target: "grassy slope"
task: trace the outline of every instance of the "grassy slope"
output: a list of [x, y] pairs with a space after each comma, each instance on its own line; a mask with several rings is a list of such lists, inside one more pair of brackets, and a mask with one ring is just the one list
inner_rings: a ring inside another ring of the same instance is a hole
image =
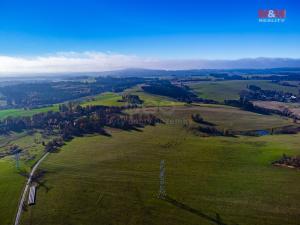
[[[144, 106], [148, 107], [149, 106], [169, 106], [184, 105], [184, 102], [179, 102], [173, 99], [167, 98], [162, 96], [158, 96], [145, 93], [138, 88], [134, 88], [126, 91], [126, 93], [136, 94], [139, 95], [142, 100], [144, 100]], [[118, 106], [121, 106], [127, 103], [117, 101], [122, 99], [120, 94], [109, 92], [107, 92], [94, 97], [94, 100], [85, 102], [81, 104], [82, 106], [93, 105]], [[43, 107], [45, 108], [27, 110], [21, 109], [16, 109], [0, 110], [0, 120], [5, 118], [9, 116], [15, 117], [22, 116], [31, 116], [38, 113], [42, 112], [53, 111], [58, 111], [58, 105], [55, 105], [51, 107]]]
[[[144, 101], [143, 106], [147, 107], [154, 106], [173, 106], [184, 105], [184, 103], [183, 102], [179, 102], [173, 99], [161, 96], [156, 95], [152, 95], [144, 92], [138, 87], [134, 87], [136, 88], [129, 89], [125, 91], [124, 92], [124, 93], [137, 95]], [[92, 101], [88, 101], [83, 103], [82, 106], [93, 105], [97, 105], [116, 106], [121, 106], [127, 104], [123, 102], [119, 102], [117, 101], [122, 99], [121, 94], [120, 94], [108, 92], [97, 96]]]
[[290, 92], [297, 94], [298, 92], [298, 88], [294, 87], [290, 87], [279, 85], [275, 83], [271, 83], [270, 81], [253, 81], [249, 80], [249, 81], [245, 80], [247, 81], [229, 81], [207, 82], [201, 82], [196, 84], [192, 84], [190, 85], [192, 89], [194, 89], [199, 96], [205, 98], [209, 99], [213, 99], [221, 102], [225, 100], [232, 99], [238, 99], [239, 97], [239, 92], [246, 89], [247, 85], [256, 85], [264, 89], [281, 91]]
[[37, 109], [31, 109], [27, 110], [21, 109], [14, 109], [0, 110], [0, 119], [3, 119], [9, 116], [15, 117], [22, 116], [31, 116], [38, 113], [50, 111], [58, 111], [58, 107], [57, 105], [53, 105], [55, 106], [41, 108]]
[[[42, 112], [53, 111], [58, 111], [58, 105], [55, 105], [51, 107], [45, 107], [38, 109], [25, 110], [23, 109], [16, 109], [0, 110], [0, 119], [3, 119], [9, 116], [17, 117], [20, 116], [31, 116], [38, 113]], [[117, 94], [108, 92], [110, 93], [104, 93], [95, 97], [95, 100], [87, 102], [82, 103], [83, 106], [90, 105], [99, 105], [116, 106], [120, 106], [125, 104], [117, 101], [121, 99], [121, 96]]]
[[[11, 157], [0, 159], [0, 197], [1, 201], [0, 224], [11, 224], [14, 215], [21, 190], [24, 184], [25, 179], [19, 175], [17, 173], [14, 162]], [[28, 150], [29, 155], [26, 157], [33, 156], [36, 158], [24, 164], [21, 160], [21, 167], [26, 170], [41, 156], [42, 151], [42, 147], [34, 144], [33, 137], [22, 134], [12, 134], [9, 136], [0, 136], [0, 147], [0, 151], [5, 151], [7, 147], [5, 146], [12, 144], [18, 144], [19, 146]], [[51, 111], [57, 111], [59, 106], [55, 106], [51, 107], [47, 107], [39, 109], [27, 110], [22, 109], [0, 110], [0, 119], [3, 119], [9, 116], [17, 117], [18, 116], [31, 116], [37, 113]], [[121, 99], [121, 95], [114, 93], [104, 93], [95, 97], [95, 100], [81, 104], [84, 106], [89, 105], [97, 105], [120, 106], [125, 104], [117, 101]], [[159, 102], [164, 105], [173, 105], [173, 101], [165, 99], [161, 101], [159, 96], [153, 96], [145, 94], [141, 94], [147, 106], [156, 104]]]
[[[58, 105], [55, 105], [51, 107], [43, 107], [45, 108], [27, 110], [21, 109], [16, 109], [0, 110], [0, 119], [3, 119], [9, 116], [15, 117], [22, 116], [31, 116], [38, 113], [50, 111], [58, 111]], [[113, 93], [104, 93], [95, 97], [95, 100], [87, 102], [82, 103], [83, 106], [90, 105], [99, 105], [116, 106], [120, 106], [125, 104], [117, 101], [121, 99], [121, 96], [117, 94]]]
[[125, 93], [128, 93], [132, 94], [137, 95], [144, 101], [143, 106], [147, 107], [154, 106], [181, 106], [185, 104], [184, 102], [180, 102], [174, 99], [163, 96], [150, 94], [145, 92], [144, 92], [139, 86], [134, 88], [126, 90]]
[[[82, 106], [93, 105], [97, 105], [116, 106], [121, 106], [125, 104], [121, 102], [118, 102], [118, 100], [121, 100], [121, 96], [115, 93], [107, 92], [109, 93], [104, 93], [97, 96], [95, 96], [94, 100], [82, 103]], [[55, 105], [51, 107], [46, 107], [38, 109], [25, 110], [23, 109], [16, 109], [0, 110], [0, 119], [3, 119], [9, 116], [17, 117], [20, 116], [31, 116], [38, 113], [42, 112], [53, 111], [58, 111], [58, 105]]]
[[[0, 200], [0, 225], [8, 225], [12, 224], [16, 211], [19, 198], [23, 187], [25, 183], [25, 177], [21, 176], [16, 169], [16, 165], [15, 160], [13, 156], [8, 156], [0, 159]], [[31, 135], [15, 134], [11, 134], [10, 137], [1, 138], [0, 143], [2, 147], [0, 148], [0, 152], [6, 150], [7, 146], [13, 143], [18, 145], [24, 150], [20, 158], [20, 171], [29, 171], [31, 166], [35, 163], [36, 160], [40, 158], [43, 152], [44, 147], [40, 144], [33, 143], [36, 137], [42, 140], [39, 134]], [[6, 140], [11, 140], [12, 141], [7, 143]]]
[[133, 110], [135, 111], [154, 114], [161, 118], [165, 118], [171, 121], [179, 121], [183, 123], [187, 121], [191, 124], [191, 114], [196, 113], [200, 114], [205, 120], [211, 122], [215, 124], [221, 129], [248, 130], [259, 130], [275, 128], [289, 125], [293, 125], [292, 124], [291, 120], [281, 117], [275, 115], [269, 116], [250, 112], [241, 110], [233, 107], [224, 106], [220, 105], [206, 105], [202, 104], [201, 106], [189, 106], [167, 107], [139, 109]]
[[[24, 178], [18, 175], [17, 174], [14, 168], [14, 162], [6, 159], [0, 159], [0, 177], [1, 175], [0, 193], [2, 201], [0, 204], [2, 206], [11, 205], [0, 212], [0, 218], [1, 224], [10, 224], [15, 212], [16, 206], [19, 196], [20, 191], [24, 183]], [[221, 109], [214, 105], [210, 106], [206, 106], [201, 108], [202, 112], [201, 114], [208, 120], [215, 122], [221, 125], [225, 124], [227, 128], [231, 123], [231, 126], [238, 127], [238, 126], [243, 127], [250, 125], [256, 127], [259, 123], [262, 128], [270, 126], [279, 126], [284, 125], [289, 122], [277, 118], [271, 117], [259, 117], [242, 112], [236, 112], [224, 110], [225, 109], [230, 109], [230, 107], [221, 107]], [[145, 101], [144, 106], [170, 106], [183, 105], [183, 103], [159, 96], [152, 95], [142, 92], [137, 89], [133, 89], [130, 93], [137, 94]], [[113, 105], [117, 105], [124, 104], [117, 101], [121, 98], [119, 95], [112, 93], [105, 93], [96, 98], [95, 101], [90, 102], [85, 105], [90, 104]], [[31, 111], [18, 110], [14, 112], [13, 110], [5, 115], [3, 116], [14, 115], [30, 115], [43, 111], [54, 110], [47, 108], [49, 109], [29, 110]], [[90, 140], [92, 141], [94, 137], [93, 138], [87, 138], [79, 139], [74, 141], [82, 140], [78, 147], [78, 151], [82, 153], [79, 154], [86, 154], [81, 151], [86, 151], [85, 149], [93, 148], [93, 145], [86, 145]], [[158, 136], [163, 135], [167, 140], [171, 140], [175, 137], [177, 137], [177, 133], [173, 133], [176, 131], [172, 129], [167, 133], [168, 135], [167, 137], [162, 129], [157, 134]], [[121, 139], [120, 141], [129, 141], [130, 146], [135, 144], [129, 140], [136, 135], [140, 135], [141, 133], [136, 134], [132, 133], [122, 133], [115, 134], [118, 135], [124, 136], [125, 139]], [[22, 139], [13, 142], [22, 145], [23, 142], [27, 146], [34, 141], [28, 139], [26, 136], [23, 140]], [[120, 154], [125, 157], [125, 156], [131, 158], [132, 154], [127, 155], [125, 147], [123, 147], [117, 154], [111, 157], [119, 157]], [[104, 160], [102, 154], [98, 155], [98, 152], [93, 152], [88, 153], [86, 157], [91, 157], [90, 153], [97, 156], [95, 159], [96, 161], [100, 160], [100, 161]], [[113, 138], [113, 143], [109, 143], [110, 148], [117, 147], [120, 143], [117, 136]], [[175, 117], [180, 118], [184, 117], [185, 113], [180, 110], [175, 112]], [[145, 140], [147, 144], [146, 138], [147, 140], [148, 136], [142, 136], [147, 133], [145, 133], [141, 136], [137, 136], [136, 142]], [[32, 154], [36, 154], [38, 156], [41, 152], [39, 147], [34, 150], [36, 148], [31, 148]], [[139, 145], [133, 147], [134, 152], [139, 152], [144, 146], [136, 144]], [[98, 174], [93, 174], [93, 173], [97, 171], [91, 171], [93, 175], [93, 179], [92, 183], [98, 181]], [[87, 174], [90, 168], [86, 168], [83, 172], [79, 165], [78, 169], [79, 171], [79, 177], [82, 172]], [[114, 173], [118, 173], [118, 167], [114, 168], [110, 168], [110, 172]], [[244, 118], [242, 123], [238, 123], [233, 119], [240, 118]], [[64, 155], [60, 155], [61, 153], [57, 154], [57, 156], [59, 159], [63, 160]], [[145, 156], [144, 160], [148, 161], [147, 154], [151, 154], [154, 152], [148, 152]], [[58, 184], [49, 182], [51, 190], [52, 186], [56, 186]], [[84, 185], [80, 184], [82, 187], [78, 187], [78, 192], [81, 192]], [[61, 167], [65, 173], [65, 166], [63, 162]], [[107, 139], [102, 137], [95, 137], [98, 140]], [[141, 221], [143, 216], [139, 215], [137, 220]], [[107, 188], [114, 184], [111, 183], [107, 183]], [[74, 192], [70, 193], [70, 198], [75, 194]], [[154, 149], [160, 151], [155, 144]], [[83, 164], [87, 163], [83, 156]], [[88, 183], [91, 181], [83, 179], [85, 180], [83, 181]], [[118, 191], [121, 187], [117, 187], [116, 194]], [[72, 157], [68, 155], [65, 160], [69, 160], [68, 157]], [[34, 160], [27, 164], [28, 167]], [[66, 175], [62, 175], [61, 179], [65, 179], [64, 176]], [[0, 110], [0, 118], [3, 117]], [[47, 220], [48, 224], [54, 224], [52, 223]], [[117, 211], [121, 209], [116, 206]], [[108, 214], [108, 215], [113, 216], [116, 214]], [[158, 130], [152, 130], [156, 133]], [[94, 143], [97, 145], [103, 143]], [[120, 158], [121, 162], [123, 160], [121, 156]], [[123, 204], [122, 200], [119, 204]], [[161, 141], [166, 142], [166, 139]], [[230, 119], [232, 122], [228, 123]], [[55, 224], [58, 223], [56, 219]], [[93, 160], [90, 162], [93, 164]], [[89, 177], [85, 178], [89, 180]], [[114, 192], [112, 189], [112, 195]], [[155, 182], [156, 187], [157, 189], [157, 185]], [[140, 182], [145, 182], [144, 180]], [[49, 204], [54, 204], [53, 202]], [[149, 148], [149, 146], [145, 148]], [[145, 129], [148, 130], [149, 128]], [[72, 151], [71, 153], [73, 155]]]
[[[300, 193], [298, 189], [300, 182], [300, 175], [298, 171], [273, 167], [269, 164], [284, 153], [294, 155], [299, 154], [299, 135], [231, 138], [202, 138], [195, 136], [183, 129], [181, 125], [161, 125], [157, 127], [147, 127], [141, 132], [114, 132], [112, 138], [100, 136], [77, 138], [69, 143], [57, 154], [52, 154], [41, 166], [49, 172], [45, 178], [45, 184], [49, 189], [39, 188], [37, 197], [38, 201], [37, 205], [29, 209], [24, 215], [22, 224], [86, 224], [168, 224], [172, 225], [197, 224], [215, 224], [205, 218], [203, 214], [216, 219], [216, 212], [226, 224], [252, 225], [269, 224], [298, 224], [298, 219], [300, 215]], [[178, 202], [175, 204], [157, 199], [157, 195], [159, 184], [159, 164], [161, 159], [166, 159], [167, 194]]]
[[19, 175], [16, 170], [15, 165], [15, 164], [12, 160], [6, 159], [0, 159], [0, 199], [1, 199], [0, 204], [0, 223], [4, 225], [9, 225], [13, 223], [13, 218], [15, 214], [17, 208], [18, 200], [20, 196], [21, 191], [25, 181], [25, 178]]
[[95, 97], [94, 96], [94, 100], [85, 102], [81, 104], [82, 106], [93, 105], [97, 105], [114, 106], [120, 106], [124, 105], [124, 102], [119, 102], [117, 101], [122, 99], [121, 95], [114, 93], [110, 92], [106, 92], [106, 93], [101, 94]]

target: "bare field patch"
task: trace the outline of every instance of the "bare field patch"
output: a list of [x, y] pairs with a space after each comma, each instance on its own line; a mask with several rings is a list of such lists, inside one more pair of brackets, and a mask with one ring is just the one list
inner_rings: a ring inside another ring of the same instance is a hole
[[288, 110], [293, 114], [299, 117], [300, 117], [300, 104], [296, 103], [288, 103], [273, 101], [253, 101], [254, 105], [259, 107], [274, 110], [276, 110], [280, 112], [284, 112], [284, 111]]

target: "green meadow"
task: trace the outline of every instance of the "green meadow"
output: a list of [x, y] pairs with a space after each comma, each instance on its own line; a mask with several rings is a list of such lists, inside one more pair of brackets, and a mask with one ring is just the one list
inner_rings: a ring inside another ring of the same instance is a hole
[[236, 80], [232, 81], [207, 81], [195, 83], [190, 85], [190, 86], [200, 97], [204, 98], [211, 99], [222, 102], [225, 100], [234, 99], [239, 99], [239, 93], [247, 88], [247, 85], [256, 85], [262, 88], [262, 89], [282, 91], [285, 92], [290, 92], [296, 94], [298, 94], [299, 87], [294, 87], [284, 86], [265, 80]]
[[142, 90], [140, 86], [137, 86], [137, 87], [129, 89], [124, 92], [125, 93], [136, 95], [137, 95], [141, 98], [140, 99], [144, 101], [143, 106], [145, 107], [149, 107], [156, 106], [154, 107], [173, 106], [182, 106], [186, 104], [184, 102], [180, 102], [174, 99], [163, 96], [151, 94], [147, 93]]
[[55, 105], [50, 107], [46, 107], [35, 109], [14, 109], [0, 110], [0, 119], [3, 119], [9, 117], [9, 116], [12, 117], [27, 116], [31, 116], [38, 113], [52, 111], [58, 111], [58, 105]]
[[93, 99], [91, 100], [86, 101], [81, 104], [82, 106], [93, 105], [117, 106], [122, 106], [128, 104], [125, 102], [121, 102], [122, 98], [122, 94], [129, 94], [138, 95], [143, 102], [143, 106], [145, 107], [158, 106], [156, 107], [163, 106], [181, 106], [186, 104], [184, 102], [180, 102], [174, 99], [168, 98], [163, 96], [148, 94], [141, 90], [139, 86], [134, 88], [128, 89], [121, 93], [115, 93], [109, 92], [103, 93], [97, 96], [93, 97]]
[[20, 154], [19, 167], [18, 169], [14, 156], [7, 156], [3, 158], [0, 158], [0, 200], [0, 217], [1, 225], [6, 225], [13, 224], [14, 217], [17, 209], [17, 205], [23, 188], [25, 184], [26, 177], [20, 174], [20, 172], [25, 174], [29, 172], [32, 165], [42, 156], [44, 148], [40, 142], [47, 140], [42, 138], [40, 134], [36, 133], [31, 135], [24, 133], [13, 133], [7, 136], [1, 136], [0, 143], [0, 153], [7, 151], [10, 145], [16, 144], [22, 148], [23, 150], [22, 154]]
[[[223, 105], [198, 104], [190, 105], [168, 98], [149, 94], [136, 87], [123, 93], [137, 94], [144, 102], [144, 107], [127, 111], [129, 113], [152, 113], [163, 119], [167, 123], [134, 131], [123, 131], [115, 129], [107, 129], [113, 135], [109, 137], [92, 135], [76, 138], [69, 142], [58, 151], [52, 154], [41, 164], [40, 169], [47, 172], [40, 179], [37, 195], [37, 205], [26, 207], [22, 215], [21, 225], [41, 224], [46, 225], [83, 225], [103, 224], [118, 225], [128, 224], [133, 225], [143, 224], [164, 225], [223, 224], [230, 225], [297, 224], [300, 213], [300, 193], [298, 189], [300, 182], [300, 175], [297, 170], [272, 167], [271, 162], [280, 158], [282, 154], [299, 155], [300, 134], [294, 135], [272, 135], [261, 137], [201, 137], [190, 129], [197, 125], [191, 120], [191, 114], [198, 113], [206, 120], [213, 123], [220, 129], [251, 130], [262, 130], [292, 125], [292, 121], [286, 118], [273, 115], [262, 115]], [[29, 172], [30, 168], [43, 153], [42, 141], [48, 141], [37, 133], [30, 135], [24, 132], [0, 137], [0, 152], [6, 151], [10, 145], [17, 144], [24, 149], [18, 172], [13, 156], [7, 156], [0, 159], [0, 217], [1, 225], [12, 224], [22, 189], [25, 183], [25, 177], [20, 175], [19, 171]], [[127, 103], [120, 102], [122, 94], [108, 92], [94, 97], [93, 99], [82, 103], [83, 106], [94, 105], [121, 106]], [[166, 168], [166, 184], [167, 198], [158, 199], [159, 181], [159, 169], [161, 160], [165, 160]], [[15, 110], [0, 114], [3, 119], [7, 116], [32, 115], [41, 111], [58, 110], [57, 106], [36, 110]]]
[[243, 131], [252, 130], [260, 130], [276, 128], [292, 125], [292, 120], [282, 117], [274, 115], [270, 116], [268, 115], [264, 115], [242, 110], [232, 107], [220, 105], [212, 105], [202, 104], [197, 106], [195, 105], [186, 106], [168, 107], [158, 107], [140, 108], [132, 110], [130, 112], [143, 113], [150, 113], [158, 116], [158, 117], [166, 119], [168, 121], [181, 121], [191, 123], [193, 123], [191, 119], [191, 115], [198, 113], [207, 121], [214, 123], [218, 128], [223, 129], [230, 129]]
[[[46, 170], [46, 175], [42, 178], [43, 186], [38, 187], [37, 202], [35, 206], [27, 208], [22, 217], [22, 224], [49, 224], [61, 225], [70, 224], [74, 225], [81, 224], [89, 225], [100, 224], [156, 224], [184, 225], [203, 224], [254, 225], [272, 224], [276, 225], [289, 224], [299, 224], [298, 220], [300, 215], [300, 194], [299, 190], [300, 180], [300, 175], [297, 170], [272, 167], [271, 162], [281, 157], [283, 153], [290, 155], [296, 155], [300, 153], [299, 146], [300, 135], [282, 135], [258, 137], [201, 137], [190, 132], [187, 125], [179, 121], [175, 123], [170, 123], [128, 132], [111, 129], [112, 137], [94, 135], [77, 138], [66, 144], [59, 152], [51, 154], [41, 165], [41, 169]], [[159, 182], [159, 169], [161, 160], [165, 160], [166, 170], [165, 176], [167, 197], [163, 200], [158, 198]], [[160, 109], [159, 113], [165, 118], [180, 118], [183, 114], [182, 109], [171, 112]], [[253, 121], [246, 116], [237, 119], [236, 126], [242, 127]], [[277, 125], [284, 119], [270, 116], [274, 121], [268, 121], [267, 127]], [[189, 118], [196, 108], [184, 110], [185, 118]], [[218, 116], [213, 119], [213, 112], [207, 112], [211, 122], [217, 122]], [[198, 106], [198, 111], [204, 115], [206, 109]], [[223, 122], [223, 126], [230, 126], [230, 120]], [[256, 128], [260, 126], [257, 121]]]
[[17, 208], [19, 198], [21, 194], [22, 188], [25, 183], [25, 177], [18, 174], [16, 169], [15, 162], [11, 159], [0, 159], [0, 199], [1, 197], [0, 206], [1, 210], [0, 211], [0, 218], [1, 224], [6, 225], [13, 224], [13, 219], [15, 215]]
[[[128, 89], [123, 93], [135, 94], [139, 96], [144, 102], [143, 106], [147, 107], [152, 106], [174, 106], [183, 105], [186, 103], [176, 101], [176, 100], [161, 96], [154, 95], [148, 94], [142, 91], [138, 87], [133, 89]], [[89, 100], [86, 100], [81, 103], [82, 106], [93, 105], [116, 106], [122, 106], [127, 104], [125, 102], [121, 102], [122, 98], [122, 93], [107, 92], [96, 96]], [[50, 107], [44, 107], [36, 109], [14, 109], [0, 110], [0, 120], [9, 117], [31, 116], [42, 112], [55, 111], [59, 111], [59, 105], [55, 105]]]
[[121, 99], [122, 101], [122, 96], [116, 93], [108, 92], [104, 93], [103, 93], [94, 97], [93, 98], [92, 100], [83, 102], [81, 105], [83, 106], [92, 105], [96, 105], [113, 106], [120, 106], [124, 105], [124, 102], [120, 102]]

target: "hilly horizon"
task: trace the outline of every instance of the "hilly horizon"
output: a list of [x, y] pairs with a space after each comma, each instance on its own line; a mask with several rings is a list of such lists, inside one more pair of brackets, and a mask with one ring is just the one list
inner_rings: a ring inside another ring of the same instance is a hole
[[125, 0], [0, 0], [0, 225], [300, 225], [300, 1], [294, 0]]
[[[17, 58], [12, 68], [2, 69], [0, 68], [0, 76], [5, 77], [22, 75], [31, 75], [35, 76], [74, 73], [85, 73], [90, 74], [94, 73], [105, 74], [126, 74], [129, 72], [141, 72], [154, 73], [151, 75], [164, 71], [167, 73], [174, 71], [180, 72], [181, 71], [204, 70], [257, 70], [261, 69], [300, 68], [300, 59], [284, 58], [267, 58], [263, 57], [255, 58], [246, 58], [234, 60], [162, 60], [140, 61], [139, 63], [135, 62], [128, 62], [128, 67], [121, 61], [114, 61], [114, 65], [109, 69], [102, 68], [103, 64], [100, 59], [98, 63], [97, 58], [82, 58], [78, 57], [74, 58], [66, 58], [61, 56], [57, 56], [54, 61], [52, 57], [51, 59], [55, 62], [49, 62], [48, 60], [44, 60], [44, 65], [34, 66], [35, 59], [23, 59]], [[5, 68], [5, 59], [2, 63], [2, 68]], [[143, 67], [133, 67], [136, 64]], [[18, 65], [21, 65], [21, 70], [18, 70]], [[24, 61], [21, 63], [17, 61]], [[13, 61], [14, 59], [9, 60]]]

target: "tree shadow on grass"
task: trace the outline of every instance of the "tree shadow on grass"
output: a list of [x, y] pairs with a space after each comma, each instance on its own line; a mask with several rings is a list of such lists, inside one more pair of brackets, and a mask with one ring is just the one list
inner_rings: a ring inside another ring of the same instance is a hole
[[48, 193], [52, 188], [47, 185], [47, 180], [44, 179], [44, 177], [48, 172], [48, 171], [40, 169], [34, 174], [34, 176], [32, 178], [32, 182], [36, 184], [37, 184], [38, 189], [39, 188], [41, 188], [45, 189], [46, 193]]
[[[176, 207], [189, 212], [193, 214], [203, 218], [216, 224], [217, 225], [229, 225], [223, 222], [221, 217], [220, 214], [216, 213], [216, 216], [214, 217], [208, 215], [204, 213], [197, 209], [195, 209], [183, 203], [178, 201], [167, 195], [163, 197], [160, 198], [163, 200], [171, 204]], [[239, 224], [234, 224], [237, 225]]]
[[47, 180], [42, 180], [44, 181], [36, 181], [36, 182], [38, 186], [38, 188], [43, 188], [46, 192], [47, 194], [52, 188], [53, 187], [49, 187], [47, 184]]

